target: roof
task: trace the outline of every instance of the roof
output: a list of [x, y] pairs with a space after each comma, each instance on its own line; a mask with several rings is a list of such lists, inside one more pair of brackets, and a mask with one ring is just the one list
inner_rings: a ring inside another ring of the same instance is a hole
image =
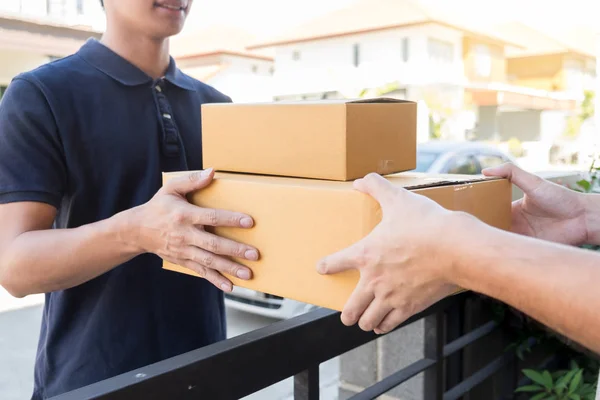
[[429, 141], [418, 144], [418, 151], [423, 151], [425, 152], [438, 153], [460, 151], [470, 149], [484, 149], [496, 151], [500, 151], [496, 147], [482, 142], [458, 141], [434, 140]]
[[71, 38], [80, 38], [85, 39], [92, 36], [99, 38], [102, 32], [92, 29], [91, 27], [82, 25], [74, 26], [59, 23], [49, 18], [37, 18], [27, 17], [10, 13], [0, 13], [0, 28], [10, 30], [20, 30], [35, 33], [41, 33], [50, 34], [54, 36], [63, 36]]
[[498, 36], [508, 41], [516, 42], [522, 45], [523, 49], [507, 49], [507, 57], [521, 57], [573, 52], [588, 57], [595, 57], [595, 33], [584, 28], [570, 28], [561, 31], [555, 30], [551, 33], [536, 29], [522, 22], [510, 22], [495, 26], [494, 31]]
[[210, 65], [191, 67], [183, 68], [183, 72], [188, 75], [202, 82], [206, 82], [212, 78], [220, 72], [228, 68], [229, 66], [225, 64], [214, 64]]
[[252, 49], [258, 49], [303, 42], [321, 40], [336, 37], [352, 35], [431, 23], [439, 24], [462, 31], [468, 35], [501, 44], [519, 46], [497, 37], [492, 33], [465, 21], [462, 17], [456, 16], [447, 10], [429, 8], [412, 0], [356, 0], [351, 4], [344, 8], [334, 11], [300, 26], [279, 37], [275, 38], [271, 42], [255, 43], [247, 48]]
[[268, 60], [274, 60], [270, 51], [250, 51], [246, 49], [247, 45], [257, 39], [252, 34], [240, 28], [224, 26], [215, 26], [188, 33], [182, 33], [172, 38], [170, 44], [171, 54], [176, 58], [181, 59], [203, 57], [214, 55], [225, 54]]
[[0, 14], [0, 47], [4, 49], [9, 49], [18, 50], [25, 49], [43, 54], [47, 54], [57, 56], [64, 56], [72, 53], [78, 50], [85, 41], [91, 37], [97, 38], [101, 38], [101, 32], [94, 30], [90, 27], [74, 26], [70, 26], [56, 23], [48, 19], [40, 19], [26, 18], [22, 16], [9, 14]]

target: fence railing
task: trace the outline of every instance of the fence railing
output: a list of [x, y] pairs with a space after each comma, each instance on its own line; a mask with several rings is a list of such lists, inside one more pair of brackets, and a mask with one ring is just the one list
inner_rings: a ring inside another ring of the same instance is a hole
[[[339, 313], [324, 309], [320, 309], [295, 318], [275, 323], [267, 327], [141, 368], [56, 397], [61, 400], [104, 399], [239, 399], [293, 376], [295, 400], [319, 400], [319, 365], [324, 362], [378, 338], [376, 334], [364, 332], [357, 327], [346, 327], [340, 322]], [[467, 292], [443, 300], [402, 324], [399, 329], [420, 319], [425, 319], [424, 358], [400, 370], [353, 396], [353, 400], [374, 399], [420, 373], [424, 373], [424, 399], [447, 400], [459, 399], [512, 361], [514, 352], [500, 352], [496, 359], [463, 379], [464, 367], [461, 355], [463, 349], [499, 328], [495, 321], [490, 321], [463, 335], [458, 323], [464, 310], [460, 305], [473, 294]], [[511, 393], [516, 383], [516, 374], [514, 381], [506, 383], [506, 393]]]

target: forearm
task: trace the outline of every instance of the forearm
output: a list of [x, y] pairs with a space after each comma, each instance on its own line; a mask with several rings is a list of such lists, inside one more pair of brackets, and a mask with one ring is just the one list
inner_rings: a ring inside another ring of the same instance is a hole
[[44, 293], [73, 287], [92, 279], [141, 253], [133, 243], [132, 231], [127, 212], [99, 222], [71, 229], [51, 229], [25, 232], [14, 239], [0, 254], [0, 268], [3, 285], [14, 295], [20, 297], [36, 293]]
[[456, 262], [450, 275], [455, 283], [462, 287], [493, 297], [518, 309], [560, 333], [593, 350], [600, 353], [600, 295], [598, 289], [600, 282], [600, 255], [593, 252], [521, 236], [493, 229], [471, 220], [470, 225], [465, 228], [469, 231], [469, 244], [457, 247]]
[[600, 194], [586, 194], [583, 195], [586, 213], [587, 244], [600, 245]]

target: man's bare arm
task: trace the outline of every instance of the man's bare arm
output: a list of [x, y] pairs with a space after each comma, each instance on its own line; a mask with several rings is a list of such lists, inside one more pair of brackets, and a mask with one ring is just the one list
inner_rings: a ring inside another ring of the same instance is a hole
[[75, 286], [89, 280], [130, 259], [139, 254], [139, 250], [125, 240], [127, 222], [122, 214], [100, 222], [72, 229], [50, 230], [57, 210], [52, 206], [43, 203], [29, 202], [19, 202], [0, 205], [0, 220], [2, 224], [0, 231], [0, 282], [13, 296], [22, 297], [34, 293], [44, 293]]
[[596, 352], [600, 353], [600, 254], [590, 251], [504, 232], [487, 227], [477, 221], [472, 221], [463, 225], [464, 229], [472, 232], [463, 246], [455, 246], [453, 266], [447, 270], [449, 280], [457, 285], [500, 300], [520, 310], [549, 327]]
[[[565, 243], [577, 243], [593, 237], [595, 223], [590, 216], [587, 233], [582, 198], [566, 189], [547, 184], [530, 174], [517, 177], [520, 186], [525, 187], [529, 201], [513, 204], [513, 226], [519, 234], [529, 234], [535, 238], [495, 229], [464, 213], [448, 211], [429, 199], [393, 185], [379, 175], [372, 174], [354, 183], [357, 189], [376, 198], [383, 210], [383, 220], [369, 235], [353, 245], [321, 260], [317, 270], [324, 274], [333, 274], [352, 269], [360, 270], [360, 281], [344, 308], [341, 318], [346, 325], [358, 324], [363, 330], [381, 333], [389, 332], [408, 318], [455, 292], [460, 287], [482, 293], [510, 304], [564, 335], [600, 353], [600, 254], [568, 245], [549, 242], [539, 238], [563, 239]], [[593, 207], [597, 198], [587, 196]]]
[[153, 253], [171, 262], [192, 269], [221, 289], [227, 291], [232, 289], [231, 282], [220, 273], [224, 273], [244, 279], [251, 279], [251, 272], [248, 268], [225, 257], [229, 256], [254, 260], [258, 259], [258, 251], [250, 246], [219, 237], [205, 231], [202, 226], [213, 225], [249, 228], [254, 224], [251, 217], [241, 213], [200, 208], [188, 203], [185, 196], [189, 192], [207, 187], [213, 179], [213, 170], [170, 180], [147, 204], [120, 213], [105, 220], [71, 229], [51, 229], [57, 210], [49, 205], [31, 202], [19, 202], [0, 205], [0, 284], [13, 295], [17, 297], [69, 288], [87, 281], [142, 253]]

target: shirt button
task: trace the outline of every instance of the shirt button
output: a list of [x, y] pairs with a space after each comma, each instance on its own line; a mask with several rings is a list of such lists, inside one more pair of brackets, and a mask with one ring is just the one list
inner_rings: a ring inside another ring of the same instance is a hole
[[162, 92], [162, 91], [161, 87], [157, 85], [156, 87], [155, 85], [155, 90], [158, 92]]
[[164, 113], [162, 114], [163, 118], [167, 119], [171, 119], [171, 115], [166, 113]]

